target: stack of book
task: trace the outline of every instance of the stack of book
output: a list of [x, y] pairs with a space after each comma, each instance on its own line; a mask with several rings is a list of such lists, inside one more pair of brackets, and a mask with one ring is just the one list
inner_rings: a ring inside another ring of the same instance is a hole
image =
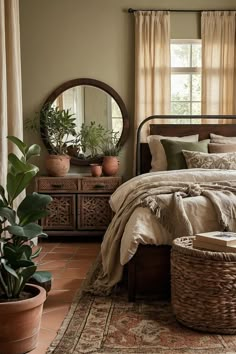
[[213, 231], [215, 232], [211, 232], [201, 233], [197, 234], [194, 240], [193, 241], [193, 247], [195, 248], [209, 250], [223, 252], [227, 252], [236, 253], [236, 233], [232, 232]]

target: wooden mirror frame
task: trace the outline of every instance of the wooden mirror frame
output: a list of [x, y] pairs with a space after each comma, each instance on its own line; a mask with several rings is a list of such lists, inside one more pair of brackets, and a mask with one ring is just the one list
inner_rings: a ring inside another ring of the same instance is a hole
[[[57, 97], [65, 91], [71, 88], [76, 86], [85, 85], [95, 87], [100, 89], [104, 91], [111, 96], [112, 96], [118, 105], [121, 111], [123, 122], [123, 127], [120, 138], [118, 142], [118, 146], [123, 146], [128, 137], [129, 129], [129, 120], [127, 110], [125, 105], [122, 99], [116, 91], [111, 87], [105, 83], [101, 81], [93, 79], [85, 78], [78, 78], [65, 82], [56, 88], [48, 97], [43, 104], [42, 109], [49, 104], [54, 102]], [[43, 121], [40, 121], [40, 127], [41, 137], [48, 151], [52, 151], [52, 146], [47, 134], [47, 127], [45, 126]], [[90, 163], [99, 162], [102, 160], [100, 158], [86, 159], [81, 159], [71, 156], [71, 163], [75, 165], [88, 166]]]

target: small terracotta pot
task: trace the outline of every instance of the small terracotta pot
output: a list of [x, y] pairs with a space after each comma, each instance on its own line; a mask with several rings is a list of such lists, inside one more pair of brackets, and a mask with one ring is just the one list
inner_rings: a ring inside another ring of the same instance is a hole
[[64, 177], [68, 172], [70, 168], [70, 156], [66, 155], [48, 155], [47, 159], [45, 161], [45, 165], [49, 176], [60, 177]]
[[91, 173], [93, 177], [100, 177], [102, 174], [102, 166], [98, 164], [90, 164], [91, 169]]
[[114, 176], [118, 172], [119, 166], [119, 162], [116, 156], [104, 156], [102, 166], [102, 170], [104, 174], [104, 175], [109, 176]]

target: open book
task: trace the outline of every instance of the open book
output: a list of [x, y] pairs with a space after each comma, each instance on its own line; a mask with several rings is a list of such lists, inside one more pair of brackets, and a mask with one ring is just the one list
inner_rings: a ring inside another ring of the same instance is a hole
[[196, 240], [209, 243], [227, 246], [232, 246], [236, 245], [236, 233], [232, 232], [224, 231], [212, 231], [214, 232], [210, 232], [200, 233], [196, 235]]

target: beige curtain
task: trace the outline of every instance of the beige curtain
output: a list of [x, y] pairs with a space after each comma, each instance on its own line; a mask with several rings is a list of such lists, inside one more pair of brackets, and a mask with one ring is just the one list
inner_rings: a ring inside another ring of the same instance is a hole
[[21, 139], [22, 139], [23, 135], [22, 100], [21, 79], [20, 43], [19, 9], [19, 0], [0, 0], [0, 123], [1, 127], [0, 132], [0, 183], [5, 187], [7, 171], [7, 156], [10, 148], [8, 148], [7, 135], [14, 135]]
[[236, 113], [235, 96], [236, 73], [235, 62], [235, 45], [236, 37], [235, 18], [236, 12], [226, 11], [220, 11], [208, 12], [202, 12], [201, 22], [202, 34], [202, 114], [219, 114], [228, 115]]
[[[135, 123], [135, 132], [140, 123], [147, 117], [154, 114], [170, 114], [170, 25], [170, 13], [166, 11], [138, 11], [134, 13], [135, 19]], [[148, 126], [142, 129], [143, 137], [148, 134]]]

